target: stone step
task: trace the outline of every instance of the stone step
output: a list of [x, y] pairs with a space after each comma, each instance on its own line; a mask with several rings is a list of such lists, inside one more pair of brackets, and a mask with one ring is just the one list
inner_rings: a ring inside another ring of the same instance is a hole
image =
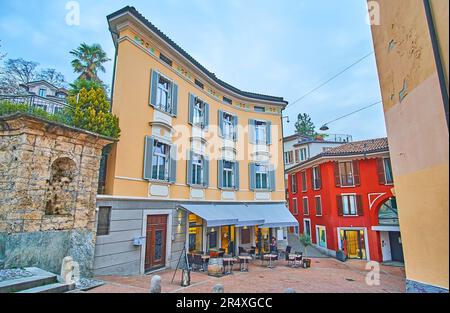
[[17, 293], [63, 293], [71, 291], [75, 288], [75, 284], [69, 284], [71, 285], [58, 283], [52, 283], [54, 284], [50, 284], [42, 286], [32, 288], [21, 291]]
[[26, 270], [34, 275], [33, 276], [0, 282], [0, 293], [10, 293], [19, 292], [24, 290], [42, 286], [44, 285], [53, 284], [57, 282], [57, 275], [47, 272], [37, 268], [27, 268]]

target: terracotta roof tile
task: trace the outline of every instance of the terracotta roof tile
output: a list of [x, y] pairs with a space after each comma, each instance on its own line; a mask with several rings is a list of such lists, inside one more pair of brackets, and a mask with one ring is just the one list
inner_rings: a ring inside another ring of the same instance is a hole
[[379, 138], [377, 139], [373, 139], [361, 141], [353, 142], [341, 145], [337, 147], [328, 150], [321, 154], [325, 156], [355, 154], [368, 153], [380, 151], [387, 150], [389, 149], [388, 142], [387, 138]]

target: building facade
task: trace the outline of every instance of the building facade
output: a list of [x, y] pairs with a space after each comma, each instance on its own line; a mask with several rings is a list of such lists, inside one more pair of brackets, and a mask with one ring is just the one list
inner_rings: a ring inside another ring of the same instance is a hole
[[427, 0], [396, 1], [380, 0], [369, 2], [374, 5], [371, 15], [375, 18], [372, 32], [383, 101], [391, 154], [404, 250], [407, 281], [407, 290], [411, 292], [448, 292], [449, 282], [449, 112], [448, 98], [449, 56], [449, 1]]
[[107, 161], [105, 194], [97, 197], [99, 234], [98, 233], [95, 266], [95, 274], [136, 274], [176, 265], [184, 250], [190, 252], [205, 252], [222, 249], [226, 254], [236, 254], [241, 249], [256, 247], [261, 252], [268, 251], [270, 238], [277, 237], [281, 246], [286, 240], [287, 228], [297, 223], [286, 207], [284, 179], [282, 135], [282, 112], [287, 103], [282, 98], [245, 92], [222, 81], [196, 61], [133, 8], [127, 7], [107, 17], [116, 49], [112, 110], [120, 119], [121, 139], [112, 149]]
[[383, 138], [346, 144], [328, 150], [288, 170], [289, 178], [289, 200], [290, 210], [299, 221], [300, 229], [292, 229], [292, 231], [310, 236], [313, 244], [328, 255], [335, 256], [337, 251], [341, 250], [351, 259], [373, 260], [380, 262], [394, 261], [403, 262], [403, 256], [396, 200], [393, 191], [394, 186], [387, 139]]

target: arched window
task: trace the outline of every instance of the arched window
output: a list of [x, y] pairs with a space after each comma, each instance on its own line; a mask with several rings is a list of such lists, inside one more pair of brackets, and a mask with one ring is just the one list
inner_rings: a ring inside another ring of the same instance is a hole
[[69, 158], [63, 157], [65, 158], [60, 158], [54, 161], [51, 167], [51, 174], [47, 189], [45, 215], [70, 215], [75, 207], [76, 197], [76, 184], [75, 180], [76, 174], [76, 165], [74, 161]]
[[378, 217], [379, 221], [379, 225], [395, 226], [399, 226], [399, 221], [398, 214], [396, 198], [394, 197], [393, 197], [384, 202], [381, 206], [379, 212]]

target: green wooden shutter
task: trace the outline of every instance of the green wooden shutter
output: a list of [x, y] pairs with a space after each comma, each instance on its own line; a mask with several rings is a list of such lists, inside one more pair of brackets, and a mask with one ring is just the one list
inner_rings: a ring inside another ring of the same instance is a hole
[[218, 112], [218, 120], [219, 132], [219, 136], [222, 137], [223, 137], [223, 122], [224, 124], [223, 112], [224, 111], [220, 110]]
[[194, 111], [194, 107], [196, 98], [194, 94], [189, 93], [189, 104], [188, 102], [189, 108], [189, 124], [193, 125]]
[[224, 164], [224, 160], [218, 160], [218, 188], [220, 189], [224, 187], [223, 184], [223, 174]]
[[267, 145], [271, 145], [272, 143], [272, 123], [269, 121], [267, 121], [266, 128], [267, 136], [266, 134]]
[[210, 108], [209, 104], [205, 102], [204, 105], [204, 121], [203, 125], [205, 129], [209, 128], [209, 114], [210, 116], [209, 112]]
[[255, 143], [256, 138], [255, 133], [255, 129], [256, 121], [252, 119], [249, 120], [248, 133], [249, 131], [248, 135], [249, 141], [251, 144], [255, 144], [256, 142]]
[[210, 163], [209, 158], [206, 156], [204, 156], [203, 173], [203, 183], [204, 187], [209, 187], [209, 183]]
[[240, 188], [240, 166], [238, 161], [237, 160], [234, 164], [234, 176], [235, 184], [234, 188], [235, 190], [239, 190]]
[[276, 179], [275, 170], [273, 165], [270, 165], [269, 168], [269, 190], [273, 192], [274, 191], [276, 191]]
[[154, 141], [153, 137], [147, 136], [145, 137], [144, 158], [144, 171], [143, 178], [147, 180], [151, 180], [152, 178], [152, 163], [153, 159]]
[[187, 173], [186, 177], [187, 179], [187, 183], [188, 185], [192, 185], [192, 179], [193, 181], [192, 172], [193, 162], [192, 164], [193, 156], [193, 152], [192, 150], [188, 150], [187, 161]]
[[176, 181], [176, 165], [177, 157], [177, 147], [176, 145], [172, 145], [170, 150], [170, 154], [169, 173], [169, 182], [171, 183], [175, 183]]
[[249, 174], [250, 190], [255, 190], [256, 188], [256, 164], [254, 163], [250, 163], [249, 166]]
[[234, 134], [233, 135], [234, 141], [237, 141], [238, 139], [238, 117], [235, 115], [233, 119], [234, 130]]
[[150, 98], [149, 105], [152, 106], [156, 106], [157, 104], [157, 91], [159, 79], [159, 74], [157, 71], [153, 70], [151, 70], [151, 74], [150, 91]]
[[174, 117], [178, 116], [177, 115], [178, 101], [178, 85], [174, 83], [173, 82], [172, 89], [172, 112], [171, 112]]

